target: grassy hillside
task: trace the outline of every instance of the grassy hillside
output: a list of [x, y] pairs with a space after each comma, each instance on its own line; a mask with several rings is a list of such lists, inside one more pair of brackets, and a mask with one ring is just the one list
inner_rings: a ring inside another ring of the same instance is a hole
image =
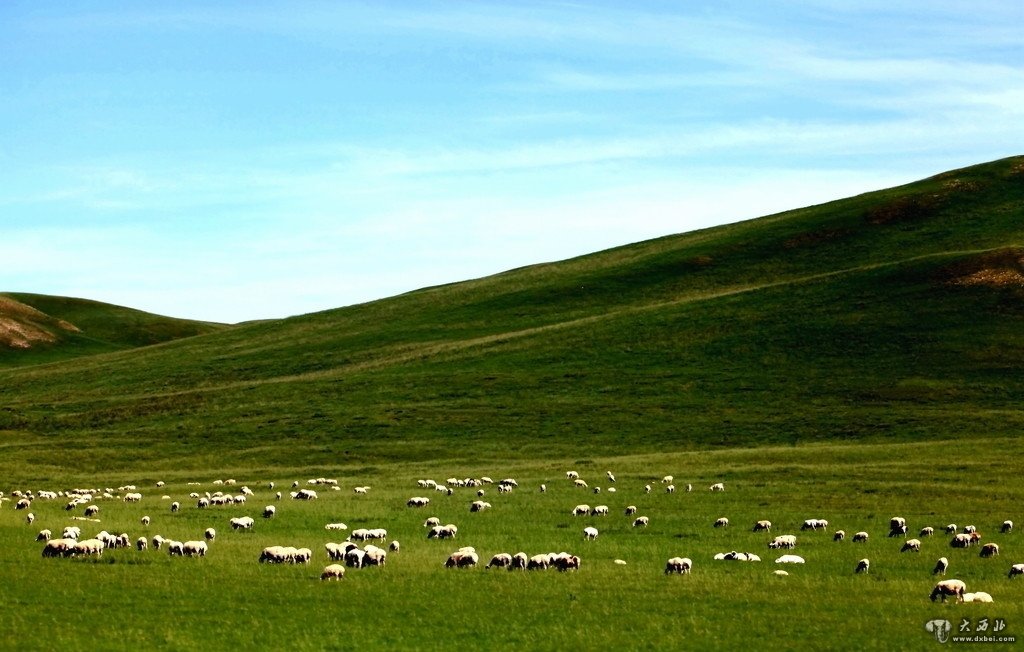
[[558, 263], [533, 266], [478, 280], [432, 288], [350, 308], [237, 327], [157, 346], [80, 358], [60, 364], [0, 370], [0, 426], [6, 451], [0, 469], [18, 479], [122, 469], [157, 472], [238, 468], [336, 468], [394, 461], [561, 458], [699, 448], [832, 441], [905, 441], [973, 435], [1016, 436], [1024, 425], [1024, 375], [1024, 158], [1017, 157], [935, 176], [913, 184], [722, 227], [643, 242]]
[[0, 293], [0, 367], [25, 366], [157, 344], [177, 339], [215, 332], [222, 329], [223, 325], [160, 316], [128, 308], [82, 299], [22, 293]]

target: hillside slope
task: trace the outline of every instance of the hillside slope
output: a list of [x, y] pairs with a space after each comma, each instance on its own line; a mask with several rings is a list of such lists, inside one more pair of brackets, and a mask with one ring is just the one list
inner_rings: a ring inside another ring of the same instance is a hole
[[11, 459], [33, 460], [33, 452], [59, 439], [65, 448], [34, 462], [58, 468], [108, 468], [132, 446], [132, 463], [145, 468], [322, 467], [401, 460], [613, 455], [628, 452], [836, 439], [852, 440], [949, 438], [975, 434], [1015, 436], [1023, 425], [1024, 374], [1024, 159], [1018, 157], [942, 174], [905, 186], [744, 222], [630, 245], [570, 260], [529, 267], [482, 279], [427, 289], [359, 306], [235, 328], [155, 347], [84, 358], [58, 365], [0, 371], [0, 429], [6, 429]]
[[162, 343], [181, 338], [210, 333], [223, 329], [224, 325], [164, 317], [132, 309], [89, 300], [24, 293], [0, 293], [0, 366], [24, 366]]

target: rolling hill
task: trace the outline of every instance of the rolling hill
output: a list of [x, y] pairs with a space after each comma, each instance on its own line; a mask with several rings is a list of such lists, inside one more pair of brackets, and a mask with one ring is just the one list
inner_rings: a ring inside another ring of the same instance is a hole
[[23, 293], [0, 294], [0, 367], [29, 365], [151, 345], [221, 330], [225, 325], [164, 317], [128, 308], [88, 300]]
[[[915, 183], [717, 228], [675, 235], [460, 283], [425, 289], [361, 305], [286, 319], [241, 325], [161, 344], [0, 370], [0, 433], [6, 450], [2, 470], [19, 478], [125, 468], [165, 472], [239, 468], [337, 468], [395, 461], [563, 458], [820, 441], [909, 441], [972, 436], [1017, 436], [1024, 423], [1024, 208], [1024, 157], [1015, 157], [941, 174]], [[69, 313], [44, 310], [58, 319]]]

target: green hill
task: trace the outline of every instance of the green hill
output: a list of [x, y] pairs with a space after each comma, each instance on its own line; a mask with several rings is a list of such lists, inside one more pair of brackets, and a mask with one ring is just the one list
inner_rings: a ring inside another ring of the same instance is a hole
[[1016, 436], [1024, 425], [1024, 224], [1024, 158], [1017, 157], [941, 174], [916, 183], [749, 221], [635, 244], [574, 259], [515, 270], [483, 279], [431, 288], [357, 306], [275, 321], [242, 325], [165, 344], [79, 358], [59, 364], [0, 370], [0, 430], [7, 448], [2, 469], [23, 477], [27, 463], [36, 475], [118, 469], [161, 470], [256, 468], [334, 468], [395, 460], [568, 458], [827, 440], [901, 441], [969, 436]]
[[0, 367], [23, 366], [151, 345], [222, 330], [223, 325], [164, 317], [128, 308], [82, 299], [20, 293], [0, 294]]

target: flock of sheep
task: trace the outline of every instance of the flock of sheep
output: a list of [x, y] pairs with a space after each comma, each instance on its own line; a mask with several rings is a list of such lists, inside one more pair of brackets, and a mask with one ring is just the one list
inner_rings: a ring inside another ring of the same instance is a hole
[[[82, 509], [83, 516], [69, 516], [77, 521], [100, 521], [98, 501], [118, 499], [136, 504], [144, 498], [133, 484], [111, 489], [74, 489], [66, 491], [13, 491], [9, 498], [0, 491], [0, 509], [5, 501], [14, 501], [14, 509], [25, 511], [25, 520], [29, 525], [36, 519], [31, 510], [33, 501], [66, 500], [65, 509], [70, 512]], [[328, 542], [323, 546], [331, 563], [320, 574], [322, 580], [343, 579], [346, 569], [385, 565], [388, 553], [399, 553], [400, 542], [392, 540], [387, 549], [365, 543], [369, 540], [385, 542], [389, 537], [385, 528], [357, 528], [342, 542]], [[34, 539], [43, 543], [42, 557], [99, 557], [105, 550], [133, 547], [128, 533], [112, 534], [105, 531], [84, 539], [80, 525], [66, 525], [57, 539], [49, 529], [40, 530]], [[581, 569], [580, 556], [566, 552], [533, 554], [501, 552], [493, 555], [485, 567], [527, 571], [554, 568], [562, 572]], [[417, 480], [417, 487], [453, 495], [456, 488], [475, 488], [478, 499], [470, 503], [469, 512], [478, 512], [492, 508], [490, 503], [479, 499], [485, 495], [487, 486], [496, 485], [498, 493], [508, 493], [519, 487], [512, 477], [495, 483], [489, 477], [462, 479], [452, 477], [440, 484], [432, 480]], [[138, 551], [166, 549], [170, 556], [205, 557], [217, 535], [212, 526], [204, 531], [202, 540], [176, 541], [157, 535], [135, 539], [134, 546]], [[951, 523], [943, 528], [953, 548], [978, 547], [980, 557], [989, 558], [1000, 555], [1000, 546], [994, 542], [981, 543], [982, 536], [973, 525], [960, 528]], [[965, 582], [957, 579], [940, 579], [930, 594], [931, 601], [953, 597], [959, 602], [992, 602], [991, 594], [982, 591], [968, 592]], [[261, 549], [257, 562], [272, 564], [309, 564], [315, 553], [310, 549], [275, 544]], [[218, 505], [242, 505], [256, 493], [244, 486], [237, 491], [191, 492], [188, 496], [199, 510]], [[920, 553], [923, 538], [935, 536], [935, 527], [922, 527], [915, 538], [909, 538], [906, 519], [894, 516], [890, 521], [888, 537], [902, 539], [900, 552]], [[449, 568], [469, 568], [479, 564], [480, 558], [474, 547], [466, 545], [450, 553], [442, 565]], [[437, 517], [429, 517], [423, 522], [427, 539], [455, 539], [459, 529], [454, 523], [442, 524]], [[674, 556], [665, 563], [664, 574], [689, 574], [694, 564], [688, 557]], [[609, 516], [611, 509], [606, 505], [580, 504], [568, 511], [571, 516]], [[758, 553], [734, 551], [715, 553], [714, 561], [761, 562]], [[781, 534], [768, 541], [768, 550], [790, 550], [797, 548], [797, 534]], [[299, 487], [298, 481], [292, 484], [291, 498], [298, 501], [318, 500], [317, 491]], [[624, 509], [634, 528], [648, 527], [650, 521], [647, 515], [637, 515], [637, 506], [630, 505]], [[573, 487], [601, 494], [601, 488], [591, 486], [573, 470], [565, 473]], [[829, 523], [826, 519], [814, 518], [803, 521], [800, 531], [828, 531]], [[232, 530], [252, 530], [256, 523], [249, 515], [229, 519]], [[804, 564], [804, 557], [787, 551], [776, 558], [775, 564]], [[432, 504], [427, 496], [414, 496], [406, 501], [406, 508], [421, 509]], [[338, 480], [317, 477], [306, 482], [340, 491]], [[949, 559], [940, 557], [931, 574], [944, 577], [949, 567]], [[584, 541], [597, 540], [600, 531], [590, 524], [582, 529]], [[769, 520], [757, 520], [751, 531], [770, 533], [773, 525]], [[870, 573], [870, 559], [859, 559], [853, 573]], [[1007, 577], [1024, 576], [1024, 563], [1011, 564]], [[671, 475], [661, 478], [664, 492], [673, 493], [676, 488]], [[860, 530], [850, 537], [855, 544], [869, 541], [869, 533]], [[278, 508], [272, 504], [262, 508], [263, 519], [275, 518]], [[731, 524], [726, 516], [713, 521], [713, 528], [728, 528]], [[324, 528], [329, 531], [347, 531], [345, 523], [329, 523]], [[615, 477], [609, 470], [607, 493], [616, 493]], [[832, 532], [833, 542], [846, 540], [846, 531], [838, 529]], [[1001, 534], [1011, 534], [1014, 524], [1007, 519], [1000, 527]], [[723, 483], [714, 483], [707, 489], [712, 492], [726, 491]], [[175, 501], [168, 504], [171, 512], [181, 511], [181, 503]], [[235, 480], [215, 481], [214, 485], [231, 487]], [[357, 486], [353, 493], [366, 494], [371, 487]], [[141, 517], [142, 526], [149, 527], [151, 516]], [[775, 575], [786, 576], [789, 572], [777, 568]], [[651, 493], [652, 485], [646, 484], [642, 492]], [[275, 501], [283, 498], [282, 491], [274, 493]], [[548, 487], [542, 484], [539, 491], [546, 492]], [[692, 485], [686, 484], [685, 491], [692, 491]]]

